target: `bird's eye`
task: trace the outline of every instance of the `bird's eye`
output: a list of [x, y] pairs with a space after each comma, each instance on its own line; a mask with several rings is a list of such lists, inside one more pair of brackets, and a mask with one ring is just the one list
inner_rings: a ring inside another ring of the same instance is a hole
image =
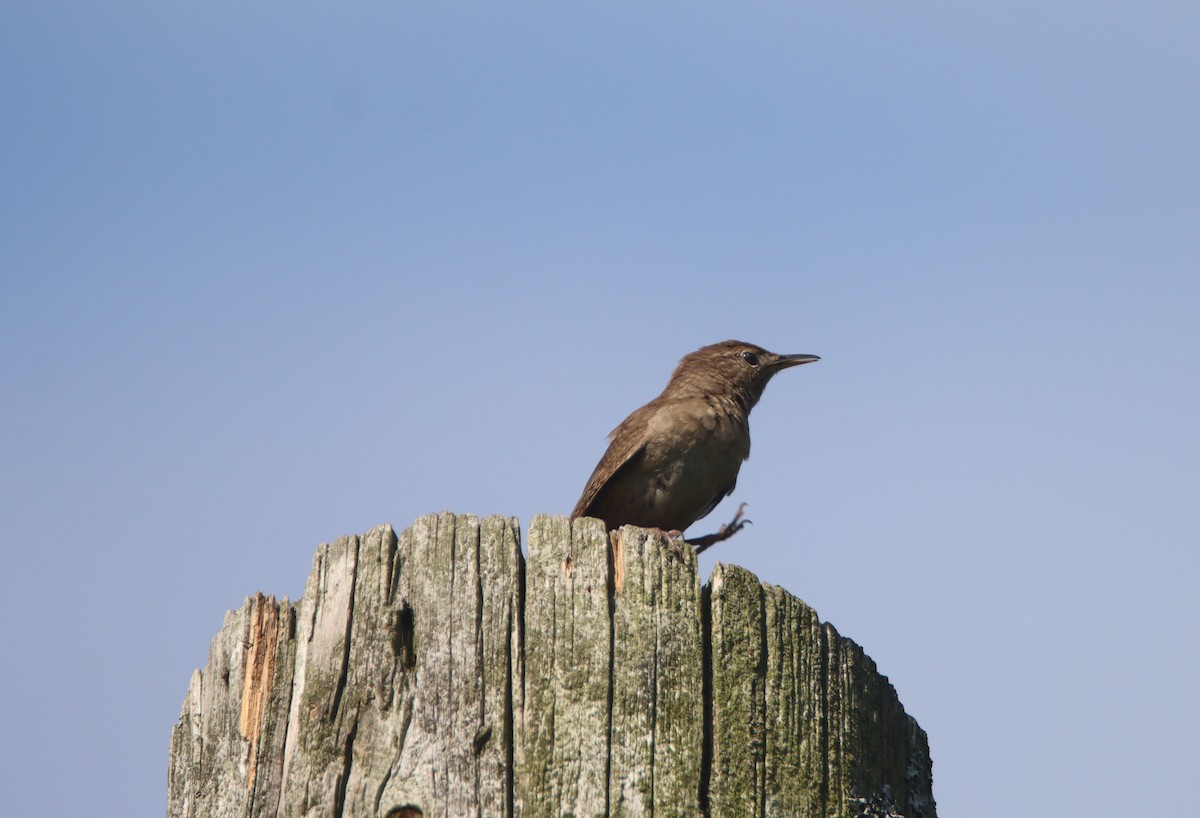
[[750, 366], [755, 367], [759, 366], [759, 360], [756, 354], [750, 351], [743, 351], [742, 357]]

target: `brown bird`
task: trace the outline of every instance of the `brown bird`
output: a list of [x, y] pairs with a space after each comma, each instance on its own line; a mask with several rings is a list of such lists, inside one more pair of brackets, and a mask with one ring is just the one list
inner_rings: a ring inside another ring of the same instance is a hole
[[[779, 355], [747, 342], [731, 340], [703, 347], [682, 358], [661, 394], [631, 414], [609, 435], [611, 443], [592, 474], [570, 517], [599, 517], [610, 530], [627, 524], [660, 529], [675, 535], [712, 511], [720, 501], [733, 492], [742, 462], [748, 458], [750, 449], [748, 417], [773, 375], [786, 368], [819, 360], [815, 355]], [[735, 519], [718, 533], [692, 541], [698, 551], [735, 533], [742, 525], [740, 508]]]

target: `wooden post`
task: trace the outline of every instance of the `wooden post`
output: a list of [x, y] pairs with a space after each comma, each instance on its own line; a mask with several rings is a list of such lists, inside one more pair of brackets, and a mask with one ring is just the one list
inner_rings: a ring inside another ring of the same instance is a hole
[[516, 519], [443, 513], [422, 518], [398, 537], [389, 525], [319, 547], [302, 600], [296, 603], [257, 595], [226, 617], [202, 670], [194, 671], [179, 720], [171, 734], [167, 814], [173, 818], [208, 816], [448, 816], [813, 816], [935, 816], [927, 738], [867, 656], [797, 599], [738, 568], [719, 564], [702, 590], [691, 548], [630, 526], [610, 537], [599, 521], [538, 516], [530, 527], [528, 560], [522, 556]]

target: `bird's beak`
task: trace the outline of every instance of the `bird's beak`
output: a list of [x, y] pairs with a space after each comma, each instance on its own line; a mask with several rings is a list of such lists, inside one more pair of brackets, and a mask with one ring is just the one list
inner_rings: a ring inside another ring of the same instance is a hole
[[781, 355], [772, 363], [771, 368], [774, 372], [791, 367], [814, 362], [819, 361], [820, 357], [815, 355], [803, 354], [792, 354], [788, 355]]

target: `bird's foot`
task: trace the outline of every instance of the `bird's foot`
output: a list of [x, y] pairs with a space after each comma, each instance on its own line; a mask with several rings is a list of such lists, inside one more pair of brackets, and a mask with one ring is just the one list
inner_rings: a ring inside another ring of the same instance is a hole
[[722, 525], [716, 533], [685, 541], [695, 548], [697, 555], [701, 552], [712, 545], [730, 538], [752, 521], [743, 518], [744, 510], [747, 504], [743, 502], [739, 506], [735, 515], [729, 523]]
[[676, 529], [669, 530], [656, 528], [655, 530], [662, 536], [669, 551], [682, 560], [684, 556], [684, 550], [689, 544], [684, 538], [683, 531]]

